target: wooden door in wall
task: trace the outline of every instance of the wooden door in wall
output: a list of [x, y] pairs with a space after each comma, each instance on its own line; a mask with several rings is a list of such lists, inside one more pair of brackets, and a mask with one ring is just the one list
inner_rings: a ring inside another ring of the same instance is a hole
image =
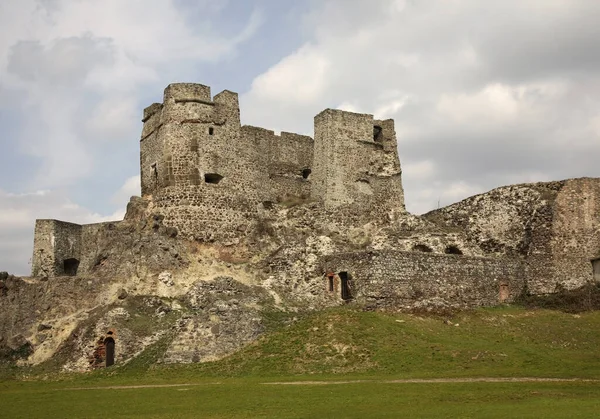
[[352, 298], [350, 290], [349, 281], [349, 276], [347, 272], [340, 272], [338, 275], [340, 279], [341, 297], [343, 300], [347, 300]]

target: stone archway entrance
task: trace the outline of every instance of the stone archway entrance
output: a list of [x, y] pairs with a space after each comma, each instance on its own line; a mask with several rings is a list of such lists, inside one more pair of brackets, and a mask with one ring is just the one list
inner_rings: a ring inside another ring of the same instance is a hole
[[105, 366], [108, 367], [114, 365], [115, 353], [115, 340], [111, 337], [107, 337], [104, 341], [106, 352], [105, 362]]

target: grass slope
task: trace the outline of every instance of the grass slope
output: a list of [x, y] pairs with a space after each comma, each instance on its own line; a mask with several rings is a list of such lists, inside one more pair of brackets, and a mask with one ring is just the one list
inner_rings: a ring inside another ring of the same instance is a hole
[[210, 376], [293, 376], [342, 374], [356, 376], [447, 377], [496, 376], [579, 377], [600, 378], [600, 366], [598, 355], [600, 344], [600, 312], [573, 314], [547, 310], [527, 310], [509, 307], [501, 307], [462, 312], [450, 318], [357, 311], [347, 308], [339, 308], [311, 315], [264, 337], [230, 357], [215, 363], [155, 368], [150, 374], [167, 377], [175, 372], [179, 377]]
[[[549, 377], [600, 379], [598, 348], [600, 344], [600, 312], [573, 314], [547, 310], [503, 307], [462, 312], [448, 318], [395, 313], [363, 312], [343, 307], [305, 315], [293, 321], [284, 313], [271, 313], [268, 319], [271, 331], [243, 350], [218, 362], [191, 365], [163, 366], [154, 364], [168, 344], [168, 340], [158, 342], [134, 362], [122, 367], [78, 375], [64, 375], [57, 381], [0, 381], [0, 401], [3, 417], [89, 417], [174, 418], [195, 417], [216, 418], [305, 417], [376, 418], [415, 417], [560, 417], [579, 418], [596, 417], [600, 407], [600, 385], [596, 382], [531, 382], [391, 383], [384, 380], [421, 377]], [[154, 384], [190, 383], [176, 387], [108, 389], [107, 386]], [[274, 381], [304, 381], [317, 379], [338, 384], [281, 385], [265, 384]], [[358, 379], [363, 382], [338, 383]]]

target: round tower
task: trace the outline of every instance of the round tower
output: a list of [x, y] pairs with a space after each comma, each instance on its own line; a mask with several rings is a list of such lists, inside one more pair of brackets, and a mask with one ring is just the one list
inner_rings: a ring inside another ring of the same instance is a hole
[[144, 126], [141, 142], [141, 166], [142, 196], [152, 196], [156, 210], [165, 216], [164, 225], [176, 227], [185, 237], [201, 240], [226, 240], [240, 235], [256, 214], [259, 201], [255, 179], [260, 175], [255, 163], [255, 151], [251, 143], [244, 141], [241, 134], [238, 94], [228, 91], [223, 91], [211, 99], [210, 87], [199, 84], [178, 83], [169, 85], [165, 90], [163, 104], [153, 104], [144, 111]]

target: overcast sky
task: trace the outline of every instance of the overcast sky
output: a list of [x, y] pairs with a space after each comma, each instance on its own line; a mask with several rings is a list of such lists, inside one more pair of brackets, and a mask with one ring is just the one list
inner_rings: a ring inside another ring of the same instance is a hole
[[600, 175], [600, 1], [590, 0], [236, 0], [1, 0], [0, 5], [0, 269], [23, 275], [29, 274], [35, 218], [52, 218], [83, 223], [122, 218], [130, 195], [139, 195], [139, 140], [143, 107], [162, 100], [162, 90], [171, 82], [196, 82], [211, 85], [214, 95], [225, 88], [240, 93], [242, 123], [312, 135], [313, 116], [327, 107], [374, 114], [378, 118], [395, 118], [407, 210], [418, 214], [502, 185]]

